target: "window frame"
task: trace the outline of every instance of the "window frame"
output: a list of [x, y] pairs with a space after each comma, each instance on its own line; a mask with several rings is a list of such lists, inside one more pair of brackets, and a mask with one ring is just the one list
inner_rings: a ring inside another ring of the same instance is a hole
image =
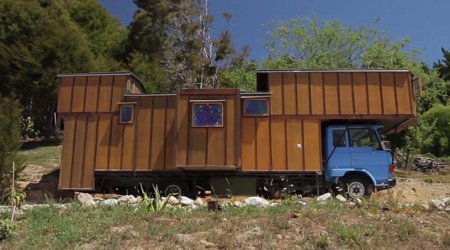
[[[223, 128], [224, 126], [224, 115], [225, 109], [224, 101], [220, 100], [200, 100], [198, 101], [191, 101], [190, 109], [191, 107], [190, 114], [191, 119], [190, 126], [193, 128]], [[195, 120], [195, 110], [194, 106], [197, 105], [211, 105], [213, 104], [217, 104], [221, 106], [221, 115], [220, 113], [221, 119], [221, 123], [217, 125], [196, 125], [194, 124]]]
[[[119, 120], [118, 118], [119, 124], [134, 124], [135, 114], [136, 102], [120, 102], [118, 103], [119, 107]], [[131, 107], [131, 117], [130, 121], [123, 121], [122, 118], [122, 114], [124, 106], [125, 107]]]
[[[259, 98], [247, 98], [243, 99], [242, 106], [242, 113], [244, 117], [266, 117], [270, 116], [270, 98], [261, 98], [257, 97]], [[246, 113], [246, 107], [245, 105], [247, 101], [260, 101], [262, 100], [267, 102], [267, 112], [263, 114], [250, 114]]]

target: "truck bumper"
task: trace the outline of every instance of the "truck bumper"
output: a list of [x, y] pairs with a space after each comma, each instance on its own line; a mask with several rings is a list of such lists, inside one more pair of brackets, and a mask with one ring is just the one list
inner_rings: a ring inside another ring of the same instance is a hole
[[396, 185], [396, 179], [391, 179], [393, 180], [389, 180], [388, 186], [391, 187], [397, 186]]

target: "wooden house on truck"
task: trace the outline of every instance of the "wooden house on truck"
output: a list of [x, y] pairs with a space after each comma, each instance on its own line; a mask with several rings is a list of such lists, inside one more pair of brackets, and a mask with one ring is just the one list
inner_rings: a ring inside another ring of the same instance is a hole
[[[138, 77], [128, 72], [107, 73], [61, 74], [58, 104], [58, 114], [64, 121], [64, 133], [62, 159], [59, 184], [60, 189], [89, 191], [133, 187], [141, 183], [147, 187], [157, 183], [165, 192], [180, 192], [197, 196], [197, 191], [210, 189], [211, 178], [223, 177], [250, 178], [255, 179], [255, 189], [270, 191], [288, 186], [296, 191], [306, 192], [334, 185], [356, 186], [351, 191], [356, 196], [369, 194], [375, 188], [389, 187], [395, 184], [392, 174], [392, 159], [387, 143], [381, 138], [381, 132], [398, 132], [414, 122], [416, 115], [415, 93], [418, 89], [418, 80], [407, 70], [329, 70], [317, 71], [295, 70], [268, 70], [257, 72], [257, 92], [244, 92], [238, 89], [179, 89], [176, 93], [164, 94], [147, 93]], [[378, 167], [370, 166], [375, 161]]]

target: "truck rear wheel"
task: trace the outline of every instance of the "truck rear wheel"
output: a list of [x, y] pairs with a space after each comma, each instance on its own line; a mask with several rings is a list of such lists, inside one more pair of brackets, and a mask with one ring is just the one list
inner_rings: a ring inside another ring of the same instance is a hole
[[345, 180], [345, 187], [344, 189], [348, 195], [350, 197], [354, 199], [360, 199], [364, 197], [365, 196], [370, 197], [370, 196], [372, 192], [372, 186], [368, 180], [366, 178], [354, 176], [355, 177], [350, 177]]

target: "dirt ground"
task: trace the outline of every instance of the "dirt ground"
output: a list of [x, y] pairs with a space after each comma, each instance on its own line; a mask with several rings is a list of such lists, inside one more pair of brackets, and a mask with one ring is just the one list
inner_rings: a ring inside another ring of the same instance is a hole
[[431, 183], [425, 180], [427, 179], [407, 178], [397, 178], [397, 185], [393, 188], [386, 190], [379, 191], [373, 194], [373, 198], [378, 199], [391, 199], [393, 198], [406, 203], [410, 203], [427, 204], [433, 199], [441, 199], [444, 197], [450, 197], [450, 183]]

